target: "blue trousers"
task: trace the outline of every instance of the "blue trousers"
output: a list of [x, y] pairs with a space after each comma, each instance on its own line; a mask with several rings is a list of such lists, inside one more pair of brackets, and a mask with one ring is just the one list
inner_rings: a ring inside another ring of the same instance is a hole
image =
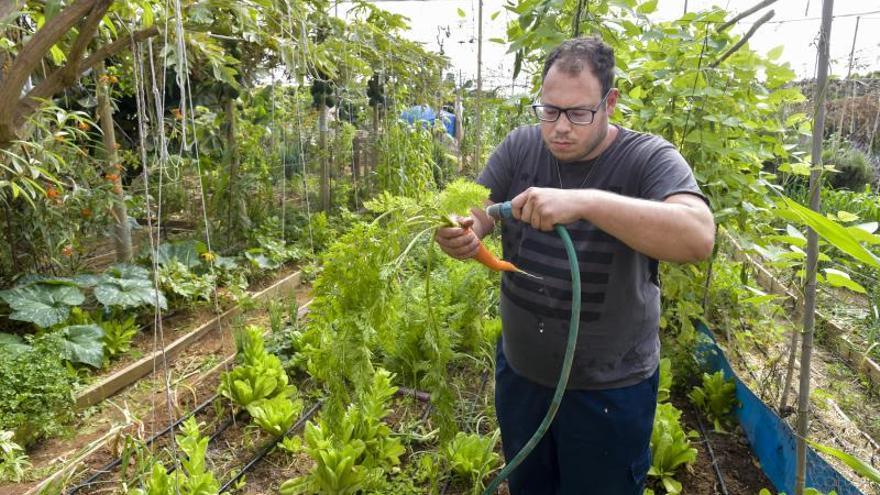
[[[557, 414], [549, 430], [535, 448], [509, 478], [510, 495], [642, 495], [651, 458], [649, 445], [656, 405], [659, 377], [659, 369], [650, 378], [631, 386], [605, 390], [569, 390], [565, 392]], [[516, 374], [507, 363], [499, 340], [496, 352], [496, 412], [501, 431], [504, 455], [509, 463], [533, 434], [548, 410], [554, 390], [535, 383]]]

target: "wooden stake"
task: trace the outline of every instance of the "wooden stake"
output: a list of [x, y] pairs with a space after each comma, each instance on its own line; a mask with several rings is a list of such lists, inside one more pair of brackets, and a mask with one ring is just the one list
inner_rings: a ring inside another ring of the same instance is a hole
[[[808, 228], [807, 238], [808, 242], [807, 249], [806, 281], [804, 291], [804, 309], [803, 314], [804, 328], [801, 353], [800, 380], [797, 423], [797, 434], [796, 495], [804, 495], [806, 474], [806, 441], [808, 433], [811, 362], [815, 320], [816, 294], [816, 276], [818, 257], [818, 235], [812, 228]], [[825, 115], [824, 104], [827, 88], [830, 37], [833, 8], [833, 0], [824, 0], [822, 20], [818, 49], [819, 57], [812, 143], [812, 169], [810, 177], [810, 208], [818, 213], [820, 204], [822, 152]]]

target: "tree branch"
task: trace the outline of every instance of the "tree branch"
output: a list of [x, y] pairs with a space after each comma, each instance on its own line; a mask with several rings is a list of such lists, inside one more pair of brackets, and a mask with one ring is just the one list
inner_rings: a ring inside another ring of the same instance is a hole
[[[43, 58], [50, 49], [69, 32], [72, 27], [81, 21], [83, 16], [87, 14], [95, 5], [97, 0], [78, 0], [47, 22], [37, 31], [26, 45], [19, 51], [0, 88], [0, 101], [7, 102], [16, 101], [26, 80], [39, 66]], [[8, 110], [0, 109], [0, 124], [8, 115]]]
[[61, 69], [65, 72], [78, 74], [78, 66], [81, 60], [83, 54], [94, 36], [103, 17], [113, 0], [95, 0], [96, 2], [88, 16], [78, 28], [78, 34], [73, 46], [67, 56], [67, 65]]
[[7, 17], [16, 12], [20, 10], [19, 0], [0, 0], [0, 22], [4, 21]]
[[102, 46], [80, 62], [76, 63], [77, 72], [70, 74], [65, 73], [68, 67], [60, 68], [38, 83], [26, 96], [21, 99], [15, 109], [14, 122], [16, 127], [39, 105], [39, 101], [50, 97], [64, 89], [69, 84], [66, 80], [69, 76], [71, 80], [76, 80], [86, 71], [93, 68], [99, 63], [112, 56], [130, 47], [132, 42], [136, 43], [159, 34], [158, 28], [154, 26], [117, 39], [110, 43]]
[[720, 33], [744, 18], [776, 2], [778, 0], [763, 0], [758, 4], [744, 11], [733, 18], [718, 28], [716, 31]]
[[714, 62], [710, 66], [710, 68], [715, 68], [739, 49], [751, 38], [760, 26], [770, 20], [776, 13], [772, 10], [761, 17], [741, 39]]

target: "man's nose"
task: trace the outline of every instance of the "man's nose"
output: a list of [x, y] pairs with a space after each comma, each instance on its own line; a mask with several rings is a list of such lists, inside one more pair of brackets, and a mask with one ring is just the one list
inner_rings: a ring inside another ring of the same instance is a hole
[[566, 112], [562, 112], [559, 117], [555, 123], [555, 129], [557, 133], [563, 134], [567, 133], [571, 130], [572, 126], [570, 121]]

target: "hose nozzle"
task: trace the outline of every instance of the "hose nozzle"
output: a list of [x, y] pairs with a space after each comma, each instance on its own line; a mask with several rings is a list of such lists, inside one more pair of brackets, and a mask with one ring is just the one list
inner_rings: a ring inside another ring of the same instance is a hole
[[512, 209], [512, 205], [510, 201], [505, 201], [505, 202], [493, 204], [486, 208], [486, 213], [491, 217], [497, 220], [502, 220], [509, 219], [513, 218]]

